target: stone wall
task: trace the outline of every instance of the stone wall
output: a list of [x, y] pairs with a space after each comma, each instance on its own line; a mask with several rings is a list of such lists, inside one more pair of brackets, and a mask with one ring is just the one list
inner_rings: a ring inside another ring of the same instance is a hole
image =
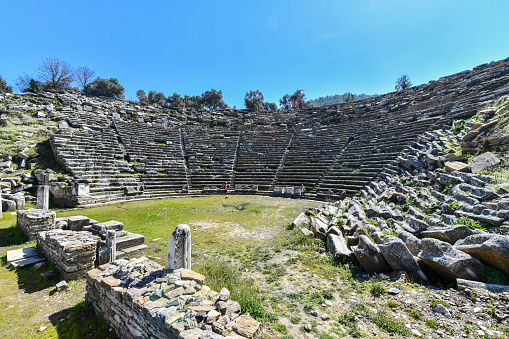
[[56, 213], [53, 211], [48, 211], [36, 210], [32, 209], [30, 210], [26, 210], [18, 211], [17, 216], [17, 227], [21, 229], [29, 241], [36, 239], [36, 235], [40, 232], [52, 230], [56, 228], [55, 217], [56, 219]]
[[187, 269], [179, 269], [171, 273], [158, 264], [143, 257], [129, 261], [121, 259], [88, 272], [86, 276], [86, 300], [93, 304], [96, 313], [108, 321], [115, 329], [118, 337], [124, 338], [258, 338], [261, 330], [261, 324], [247, 315], [241, 315], [241, 307], [237, 302], [229, 300], [229, 291], [225, 288], [219, 294], [206, 286], [202, 275]]
[[57, 268], [61, 273], [65, 280], [74, 279], [85, 274], [88, 270], [94, 266], [96, 258], [96, 252], [100, 237], [95, 236], [88, 232], [76, 232], [68, 230], [58, 230], [39, 232], [37, 235], [37, 247]]

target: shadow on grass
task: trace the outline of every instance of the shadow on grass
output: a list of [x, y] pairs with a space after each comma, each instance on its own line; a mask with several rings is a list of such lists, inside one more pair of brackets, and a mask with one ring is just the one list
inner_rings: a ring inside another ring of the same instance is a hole
[[21, 230], [20, 230], [15, 226], [10, 226], [12, 227], [4, 228], [0, 228], [0, 247], [6, 247], [18, 245], [23, 244], [24, 240], [24, 236]]
[[26, 293], [34, 293], [48, 288], [56, 285], [61, 279], [60, 275], [57, 273], [47, 278], [42, 277], [41, 274], [42, 272], [53, 271], [57, 272], [53, 265], [47, 261], [46, 261], [44, 266], [39, 270], [36, 269], [32, 266], [27, 267], [11, 268], [8, 269], [13, 272], [17, 275], [18, 288]]
[[110, 330], [110, 326], [106, 321], [95, 314], [92, 304], [83, 301], [75, 305], [74, 307], [61, 310], [49, 316], [49, 319], [55, 328], [58, 334], [58, 338], [98, 338], [111, 339], [116, 338], [114, 329]]

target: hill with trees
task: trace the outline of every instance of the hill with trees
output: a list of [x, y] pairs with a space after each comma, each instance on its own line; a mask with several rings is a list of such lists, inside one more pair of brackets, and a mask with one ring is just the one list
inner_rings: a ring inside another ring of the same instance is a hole
[[328, 95], [324, 97], [320, 97], [307, 101], [314, 107], [318, 107], [326, 105], [332, 105], [347, 102], [351, 102], [353, 97], [353, 101], [356, 101], [379, 95], [375, 94], [371, 95], [362, 93], [363, 94], [354, 94], [347, 92], [343, 94]]

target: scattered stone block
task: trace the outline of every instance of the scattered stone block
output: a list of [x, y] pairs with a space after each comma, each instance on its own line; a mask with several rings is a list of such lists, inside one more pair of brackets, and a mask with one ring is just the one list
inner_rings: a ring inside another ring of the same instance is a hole
[[70, 290], [71, 288], [65, 280], [63, 280], [56, 284], [56, 288], [57, 292], [62, 292]]
[[359, 246], [352, 246], [351, 249], [364, 270], [369, 274], [378, 273], [386, 273], [391, 271], [391, 269], [386, 262], [382, 256], [378, 248], [368, 237], [364, 235], [359, 235]]
[[468, 165], [464, 163], [456, 161], [449, 161], [445, 163], [445, 170], [449, 172], [459, 171], [460, 172], [470, 172], [470, 169]]
[[90, 220], [88, 217], [79, 215], [81, 216], [71, 216], [67, 218], [67, 227], [69, 230], [76, 231], [82, 231], [84, 226], [88, 226], [90, 224]]
[[427, 238], [422, 240], [422, 251], [419, 255], [419, 257], [423, 262], [429, 266], [446, 280], [453, 281], [459, 278], [470, 280], [478, 280], [480, 276], [481, 271], [484, 266], [480, 261], [469, 255], [455, 248], [451, 244], [435, 239]]
[[458, 241], [455, 245], [455, 249], [462, 251], [498, 269], [509, 276], [509, 237], [495, 234], [489, 234], [485, 233], [483, 234], [475, 234]]
[[491, 169], [499, 166], [500, 162], [500, 161], [493, 153], [489, 152], [485, 152], [485, 153], [479, 155], [470, 161], [468, 165], [470, 166], [471, 170], [473, 173], [477, 173]]

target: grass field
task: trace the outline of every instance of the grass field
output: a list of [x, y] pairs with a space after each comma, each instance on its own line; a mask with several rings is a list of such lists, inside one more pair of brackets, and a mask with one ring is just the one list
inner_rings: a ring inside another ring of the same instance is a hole
[[[235, 257], [245, 267], [255, 267], [259, 261], [268, 260], [273, 249], [283, 247], [292, 233], [285, 226], [307, 207], [319, 205], [315, 202], [254, 196], [230, 196], [227, 200], [222, 196], [174, 199], [124, 203], [95, 208], [57, 210], [57, 216], [84, 215], [99, 221], [117, 220], [123, 222], [127, 231], [143, 234], [149, 248], [136, 256], [145, 255], [165, 266], [168, 239], [177, 225], [183, 223], [190, 225], [192, 233], [193, 266], [197, 271], [212, 272], [210, 263]], [[6, 252], [13, 249], [34, 246], [35, 242], [23, 242], [23, 235], [16, 227], [16, 216], [5, 212], [0, 224], [0, 255], [2, 262], [0, 269], [0, 335], [5, 338], [107, 338], [113, 335], [107, 324], [93, 314], [89, 305], [83, 303], [85, 291], [85, 282], [83, 278], [70, 282], [71, 292], [55, 293], [54, 286], [60, 280], [58, 276], [50, 279], [41, 278], [40, 272], [52, 270], [52, 265], [48, 263], [39, 271], [29, 268], [11, 269], [6, 264]]]

